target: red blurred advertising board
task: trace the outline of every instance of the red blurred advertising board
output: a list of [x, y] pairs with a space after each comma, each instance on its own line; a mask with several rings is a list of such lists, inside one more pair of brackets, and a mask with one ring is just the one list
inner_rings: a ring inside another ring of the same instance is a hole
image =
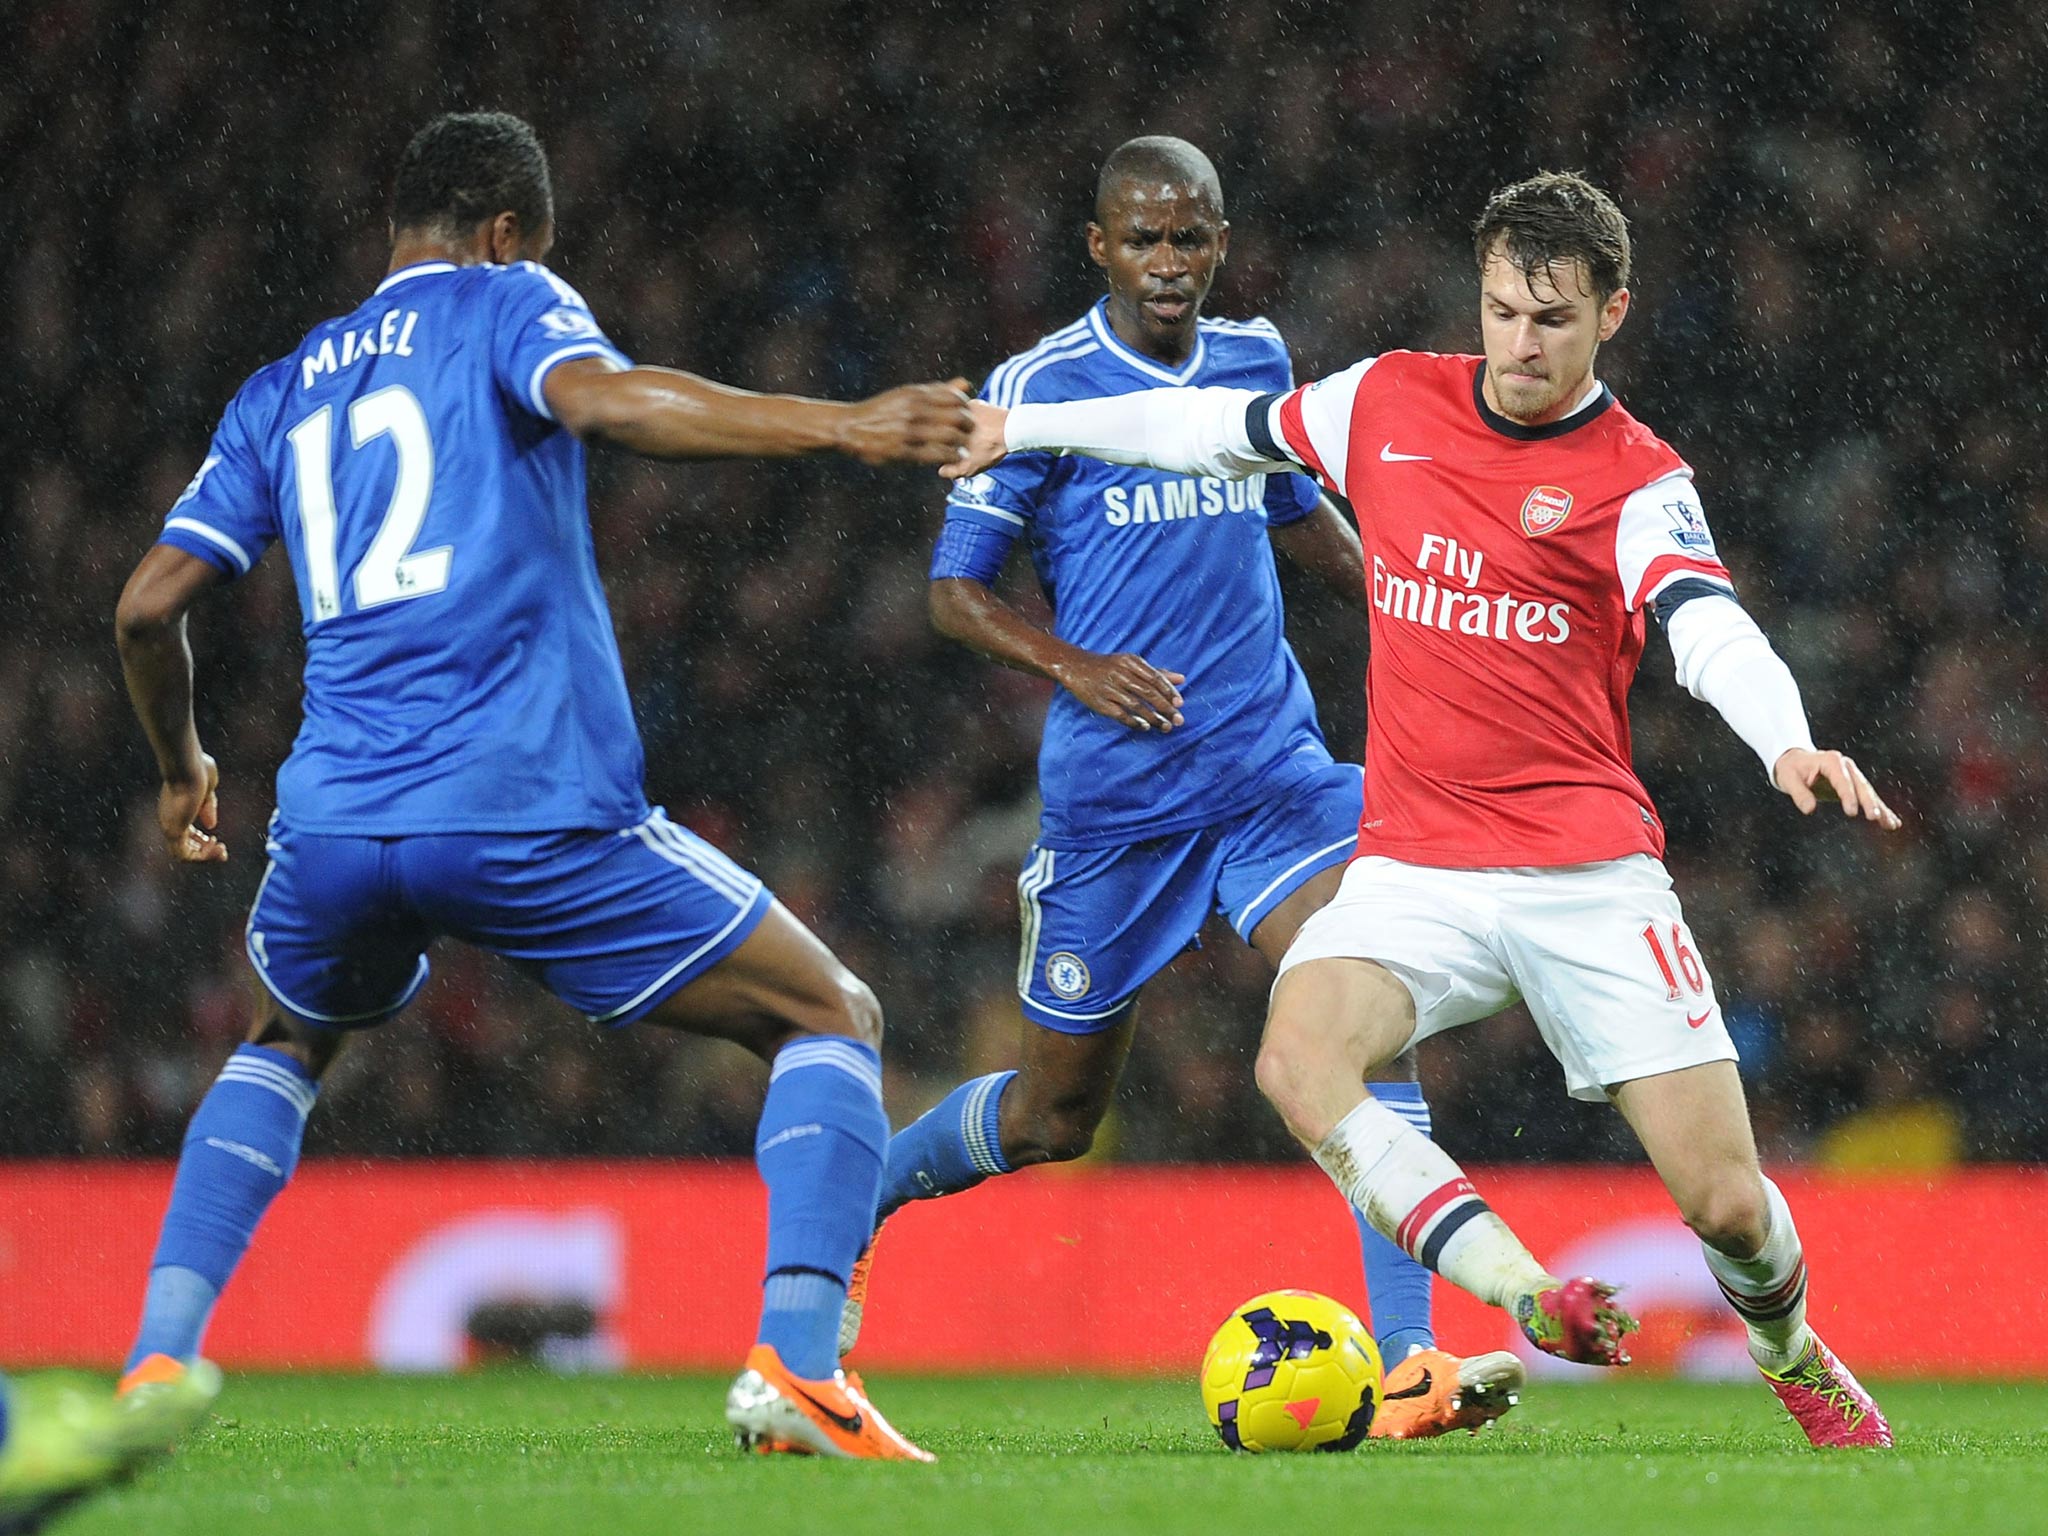
[[[227, 1366], [446, 1369], [471, 1359], [466, 1323], [478, 1304], [505, 1300], [582, 1301], [600, 1320], [583, 1353], [595, 1363], [642, 1368], [731, 1368], [750, 1342], [764, 1232], [764, 1197], [750, 1165], [670, 1162], [324, 1162], [308, 1162], [270, 1215], [219, 1310], [207, 1349]], [[1357, 1246], [1345, 1207], [1319, 1172], [1308, 1167], [1082, 1169], [1028, 1173], [900, 1213], [883, 1237], [859, 1360], [865, 1369], [1179, 1371], [1192, 1369], [1209, 1334], [1239, 1300], [1278, 1286], [1318, 1288], [1364, 1309]], [[1815, 1321], [1836, 1348], [1869, 1375], [2048, 1375], [2048, 1310], [2034, 1281], [2048, 1216], [2048, 1171], [1981, 1168], [1934, 1177], [1847, 1178], [1779, 1172], [1807, 1242]], [[0, 1364], [114, 1364], [128, 1344], [171, 1171], [166, 1164], [0, 1163]], [[1739, 1335], [1655, 1178], [1641, 1169], [1521, 1168], [1476, 1173], [1481, 1190], [1554, 1268], [1622, 1279], [1647, 1324], [1638, 1358], [1646, 1368], [1713, 1374], [1742, 1369]], [[1454, 1350], [1500, 1347], [1510, 1336], [1504, 1317], [1439, 1284], [1439, 1333]], [[1967, 1327], [1900, 1327], [1923, 1303]]]

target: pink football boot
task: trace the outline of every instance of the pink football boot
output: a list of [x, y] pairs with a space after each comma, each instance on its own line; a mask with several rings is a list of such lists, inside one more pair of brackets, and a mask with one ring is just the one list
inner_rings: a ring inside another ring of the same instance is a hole
[[1815, 1335], [1800, 1359], [1782, 1374], [1760, 1367], [1761, 1373], [1785, 1408], [1815, 1447], [1890, 1447], [1894, 1443], [1888, 1422], [1872, 1396]]
[[1625, 1346], [1626, 1335], [1639, 1327], [1637, 1320], [1612, 1303], [1617, 1288], [1585, 1275], [1561, 1282], [1555, 1281], [1514, 1298], [1510, 1310], [1527, 1338], [1544, 1352], [1575, 1363], [1603, 1366], [1624, 1366], [1631, 1361]]

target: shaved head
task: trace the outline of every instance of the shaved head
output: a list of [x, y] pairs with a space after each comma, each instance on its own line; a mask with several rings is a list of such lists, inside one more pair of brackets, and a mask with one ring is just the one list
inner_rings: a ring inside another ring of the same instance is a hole
[[1217, 171], [1206, 154], [1178, 137], [1148, 136], [1125, 141], [1108, 156], [1099, 173], [1094, 219], [1087, 228], [1089, 256], [1108, 278], [1107, 314], [1112, 329], [1123, 342], [1146, 355], [1176, 367], [1187, 358], [1197, 338], [1199, 311], [1228, 249], [1229, 233]]
[[1101, 167], [1096, 191], [1095, 222], [1106, 225], [1110, 219], [1110, 209], [1127, 186], [1171, 186], [1189, 189], [1210, 201], [1217, 217], [1224, 213], [1219, 174], [1206, 154], [1188, 141], [1172, 136], [1153, 135], [1130, 139], [1113, 150]]

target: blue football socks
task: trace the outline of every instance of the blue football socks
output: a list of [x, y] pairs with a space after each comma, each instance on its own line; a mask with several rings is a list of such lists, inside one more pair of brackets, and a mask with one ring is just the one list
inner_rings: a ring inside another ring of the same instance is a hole
[[825, 1379], [837, 1369], [837, 1338], [850, 1270], [873, 1233], [876, 1194], [890, 1131], [881, 1102], [880, 1054], [871, 1046], [840, 1036], [806, 1036], [783, 1048], [775, 1058], [756, 1138], [756, 1160], [769, 1195], [768, 1252], [759, 1341], [775, 1348], [785, 1367], [801, 1379]]
[[[1371, 1226], [1355, 1208], [1353, 1213], [1359, 1232], [1372, 1326], [1385, 1366], [1391, 1369], [1416, 1348], [1434, 1348], [1431, 1272]], [[1424, 1136], [1431, 1134], [1430, 1114], [1419, 1082], [1391, 1081], [1366, 1085], [1372, 1096]]]
[[196, 1356], [215, 1301], [246, 1250], [263, 1213], [288, 1180], [298, 1160], [305, 1122], [317, 1096], [317, 1084], [291, 1056], [265, 1047], [245, 1045], [235, 1051], [190, 1121], [152, 1267], [142, 1320], [127, 1367], [156, 1352], [183, 1360]]
[[1012, 1171], [1001, 1150], [999, 1126], [1001, 1098], [1017, 1072], [1005, 1071], [964, 1082], [931, 1110], [889, 1140], [877, 1219], [884, 1219], [909, 1201], [955, 1193], [973, 1187], [991, 1176]]
[[775, 1346], [783, 1362], [793, 1373], [808, 1380], [826, 1380], [838, 1366], [838, 1334], [847, 1292], [845, 1283], [832, 1275], [792, 1270], [770, 1274], [764, 1285], [760, 1332], [761, 1341]]

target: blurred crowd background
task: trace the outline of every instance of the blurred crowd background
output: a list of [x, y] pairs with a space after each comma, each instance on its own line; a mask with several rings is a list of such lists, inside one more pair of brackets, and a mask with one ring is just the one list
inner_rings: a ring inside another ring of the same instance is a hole
[[[11, 234], [0, 253], [0, 816], [0, 1154], [166, 1154], [249, 1014], [240, 938], [276, 769], [298, 723], [299, 618], [281, 554], [195, 617], [203, 737], [221, 762], [226, 868], [177, 872], [157, 853], [152, 765], [125, 703], [109, 627], [114, 600], [243, 376], [367, 293], [383, 272], [388, 175], [405, 140], [434, 111], [491, 106], [528, 115], [553, 153], [560, 219], [554, 260], [628, 352], [755, 387], [853, 396], [911, 377], [985, 373], [1098, 295], [1081, 241], [1099, 159], [1132, 133], [1181, 132], [1220, 165], [1235, 231], [1211, 313], [1273, 317], [1307, 377], [1392, 345], [1471, 351], [1477, 334], [1467, 224], [1490, 188], [1543, 167], [1582, 168], [1615, 191], [1634, 223], [1637, 307], [1601, 372], [1690, 461], [1745, 597], [1802, 678], [1820, 741], [1851, 748], [1908, 819], [1896, 838], [1794, 814], [1715, 715], [1678, 691], [1654, 636], [1634, 698], [1638, 765], [1670, 821], [1672, 867], [1739, 1041], [1766, 1155], [1848, 1166], [2042, 1156], [2048, 820], [2043, 814], [2048, 488], [2039, 461], [2048, 307], [2035, 234], [2048, 225], [2048, 10], [2022, 3], [1777, 6], [1750, 0], [1064, 5], [364, 0], [273, 7], [29, 0], [13, 9], [0, 152]], [[651, 796], [755, 868], [874, 985], [889, 1012], [889, 1105], [899, 1120], [1015, 1054], [1016, 867], [1035, 830], [1034, 757], [1046, 690], [939, 640], [924, 621], [925, 563], [943, 499], [933, 479], [835, 464], [656, 466], [598, 456], [591, 512], [648, 750]], [[448, 947], [413, 1014], [351, 1048], [332, 1074], [308, 1149], [369, 1154], [745, 1153], [764, 1072], [729, 1047], [592, 1029], [491, 961]], [[1126, 1160], [1290, 1156], [1249, 1072], [1268, 976], [1222, 924], [1155, 984], [1104, 1154]], [[1573, 1104], [1524, 1014], [1431, 1044], [1424, 1065], [1442, 1139], [1471, 1160], [1626, 1156], [1618, 1117]], [[1364, 638], [1357, 618], [1289, 577], [1291, 627], [1340, 757], [1360, 752]], [[1007, 590], [1037, 604], [1021, 558]]]

